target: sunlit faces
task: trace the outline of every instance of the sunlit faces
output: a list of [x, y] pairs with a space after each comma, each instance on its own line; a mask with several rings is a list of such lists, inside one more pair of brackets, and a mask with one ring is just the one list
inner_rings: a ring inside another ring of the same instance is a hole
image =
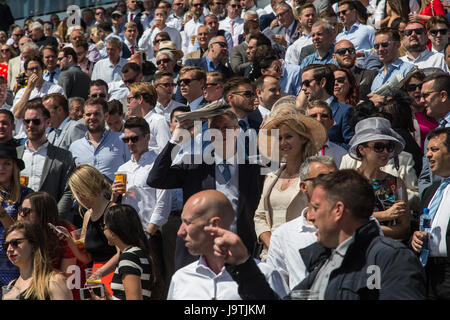
[[312, 26], [316, 20], [316, 14], [314, 9], [312, 8], [307, 8], [303, 10], [299, 18], [300, 24], [305, 27], [306, 27], [310, 30]]
[[323, 124], [327, 131], [328, 131], [333, 127], [334, 123], [332, 116], [326, 108], [320, 106], [316, 106], [307, 110], [307, 115], [312, 118], [315, 119]]
[[5, 244], [9, 244], [6, 249], [6, 253], [9, 259], [15, 266], [20, 267], [26, 266], [32, 262], [33, 254], [33, 247], [29, 240], [25, 238], [24, 232], [21, 230], [15, 230], [8, 234], [5, 240]]
[[255, 39], [250, 39], [248, 45], [247, 50], [246, 48], [246, 53], [249, 60], [249, 61], [253, 61], [253, 58], [256, 51], [257, 45], [257, 40]]
[[392, 142], [387, 140], [374, 140], [376, 141], [371, 141], [364, 144], [359, 144], [358, 149], [362, 157], [362, 159], [368, 163], [374, 164], [379, 167], [384, 167], [388, 162], [394, 149], [394, 146]]
[[398, 57], [398, 51], [400, 47], [400, 42], [394, 41], [390, 38], [389, 34], [378, 34], [375, 38], [375, 47], [380, 61], [385, 65], [387, 65], [395, 61]]
[[44, 49], [43, 52], [43, 59], [44, 63], [48, 69], [53, 70], [57, 65], [57, 57], [54, 51], [49, 49]]
[[124, 135], [122, 139], [129, 149], [131, 154], [134, 155], [140, 155], [144, 153], [144, 152], [148, 150], [148, 145], [150, 137], [150, 133], [145, 135], [142, 133], [140, 128], [125, 128], [124, 131]]
[[13, 173], [14, 163], [13, 165], [14, 160], [10, 158], [0, 158], [0, 185], [3, 186], [9, 186], [13, 175]]
[[446, 177], [450, 176], [450, 153], [448, 147], [445, 146], [446, 134], [444, 133], [434, 137], [430, 139], [427, 149], [426, 156], [429, 161], [430, 168], [434, 174], [442, 177]]
[[11, 120], [6, 114], [0, 113], [0, 142], [3, 143], [10, 141], [12, 138], [12, 133], [14, 129], [14, 124]]
[[353, 45], [350, 41], [344, 40], [338, 42], [335, 46], [334, 50], [333, 57], [340, 66], [346, 68], [351, 68], [354, 66], [356, 58], [356, 51]]
[[158, 98], [158, 101], [164, 101], [171, 98], [175, 84], [173, 81], [173, 77], [171, 76], [164, 76], [154, 82], [154, 86], [156, 90]]
[[334, 94], [335, 96], [345, 98], [350, 89], [350, 85], [349, 81], [345, 72], [341, 71], [335, 71], [334, 73], [335, 79], [334, 90]]
[[407, 51], [416, 52], [420, 52], [424, 50], [426, 46], [426, 43], [428, 39], [425, 28], [421, 23], [412, 23], [407, 25], [404, 31], [403, 44]]
[[103, 132], [105, 128], [105, 123], [106, 117], [104, 113], [101, 105], [86, 105], [85, 108], [85, 112], [83, 116], [86, 125], [90, 133], [94, 133]]
[[306, 138], [300, 135], [296, 132], [286, 125], [280, 125], [278, 129], [279, 129], [279, 149], [281, 157], [289, 161], [288, 159], [292, 159], [292, 160], [301, 158], [303, 150], [303, 147], [306, 141]]
[[[441, 93], [433, 88], [434, 81], [428, 81], [423, 83], [421, 91], [421, 102], [424, 103], [426, 110], [426, 114], [430, 117], [437, 119], [444, 117], [448, 112], [448, 108], [447, 104], [442, 102]], [[447, 100], [449, 99], [447, 96]]]
[[302, 86], [301, 88], [304, 92], [308, 100], [311, 101], [315, 100], [319, 97], [320, 97], [322, 90], [323, 90], [320, 82], [314, 78], [314, 69], [311, 69], [306, 71], [302, 73]]
[[323, 25], [315, 25], [317, 26], [313, 26], [311, 30], [312, 40], [314, 47], [319, 50], [324, 49], [331, 47], [333, 40], [333, 38], [331, 34], [327, 32], [327, 31]]
[[41, 78], [42, 76], [42, 69], [40, 64], [36, 61], [30, 61], [28, 64], [26, 71], [26, 74], [29, 78], [32, 74], [36, 74], [39, 77]]
[[279, 81], [276, 78], [272, 77], [265, 77], [263, 87], [260, 89], [257, 88], [256, 91], [259, 101], [261, 105], [268, 109], [270, 109], [275, 102], [280, 98], [281, 94], [281, 89]]
[[241, 7], [240, 1], [236, 0], [231, 0], [230, 2], [226, 4], [227, 14], [228, 12], [228, 17], [231, 19], [233, 19], [241, 15], [242, 9], [242, 5]]
[[34, 141], [41, 139], [45, 134], [47, 128], [50, 124], [50, 120], [45, 117], [40, 110], [28, 109], [25, 113], [23, 121], [26, 129], [26, 134], [29, 140]]

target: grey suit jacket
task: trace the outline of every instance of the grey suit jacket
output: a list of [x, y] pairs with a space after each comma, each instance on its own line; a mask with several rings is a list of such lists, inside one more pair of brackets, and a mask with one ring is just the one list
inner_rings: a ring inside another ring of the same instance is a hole
[[56, 140], [56, 130], [51, 131], [47, 138], [50, 143], [57, 147], [67, 150], [69, 149], [71, 143], [83, 137], [87, 130], [85, 124], [81, 122], [84, 120], [79, 121], [73, 120], [69, 120], [63, 128], [61, 133]]
[[69, 69], [62, 71], [58, 79], [58, 84], [63, 88], [67, 98], [76, 97], [81, 97], [85, 99], [88, 98], [90, 82], [90, 77], [77, 66], [74, 66]]
[[[75, 164], [71, 152], [54, 146], [49, 143], [48, 145], [47, 156], [45, 161], [41, 178], [39, 190], [34, 191], [44, 191], [53, 196], [58, 203], [58, 209], [60, 217], [69, 221], [72, 222], [72, 216], [71, 211], [73, 203], [72, 193], [67, 183], [68, 178], [75, 168]], [[18, 158], [22, 159], [26, 147], [22, 145], [17, 148]]]
[[19, 76], [21, 63], [20, 56], [17, 56], [17, 57], [10, 59], [9, 62], [7, 78], [7, 84], [9, 89], [13, 90], [16, 83], [16, 77]]
[[247, 53], [246, 52], [248, 45], [247, 43], [243, 42], [237, 46], [233, 47], [230, 52], [230, 64], [232, 69], [234, 73], [239, 75], [243, 77], [245, 70], [251, 63], [248, 59]]
[[316, 49], [313, 44], [309, 45], [308, 45], [302, 48], [301, 53], [300, 51], [299, 66], [302, 63], [303, 59], [312, 54], [316, 51]]

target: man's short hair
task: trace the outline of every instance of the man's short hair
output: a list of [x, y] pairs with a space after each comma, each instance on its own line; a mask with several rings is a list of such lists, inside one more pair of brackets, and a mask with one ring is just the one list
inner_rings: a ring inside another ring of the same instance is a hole
[[382, 34], [383, 35], [388, 35], [391, 40], [394, 41], [399, 42], [401, 39], [400, 33], [396, 30], [392, 28], [389, 28], [385, 27], [387, 28], [382, 28], [376, 31], [375, 36]]
[[30, 39], [30, 40], [23, 44], [21, 51], [23, 52], [25, 49], [29, 48], [36, 53], [34, 54], [37, 55], [39, 54], [39, 47]]
[[40, 23], [36, 21], [37, 22], [33, 22], [29, 27], [30, 30], [38, 29], [42, 31], [43, 31], [43, 25]]
[[170, 114], [170, 121], [172, 121], [175, 114], [175, 112], [189, 112], [192, 110], [187, 106], [181, 106], [177, 107], [173, 110], [172, 111]]
[[344, 1], [339, 1], [338, 6], [338, 7], [346, 4], [348, 5], [350, 10], [356, 10], [356, 6], [352, 0], [342, 0]]
[[128, 73], [130, 70], [137, 74], [138, 74], [142, 73], [142, 69], [140, 65], [136, 63], [132, 62], [127, 62], [122, 68], [122, 73]]
[[97, 25], [97, 29], [99, 30], [103, 30], [104, 32], [111, 33], [113, 32], [112, 25], [110, 22], [105, 22], [107, 21], [103, 22]]
[[255, 86], [255, 88], [259, 88], [257, 89], [262, 90], [264, 89], [264, 83], [266, 78], [270, 77], [276, 79], [274, 76], [268, 75], [263, 75], [256, 79]]
[[156, 72], [153, 79], [154, 84], [155, 82], [159, 82], [163, 77], [172, 77], [173, 79], [173, 73], [167, 72]]
[[257, 42], [257, 46], [266, 45], [271, 46], [271, 42], [269, 38], [262, 33], [261, 32], [257, 32], [259, 33], [254, 34], [249, 37], [249, 41], [253, 39], [255, 39]]
[[155, 106], [157, 101], [157, 94], [156, 90], [150, 83], [146, 82], [135, 82], [130, 85], [129, 88], [130, 93], [131, 93], [135, 96], [142, 96], [145, 102], [152, 106]]
[[121, 49], [122, 49], [122, 42], [119, 38], [112, 36], [114, 37], [111, 37], [106, 40], [106, 44], [114, 45], [116, 48]]
[[63, 54], [64, 52], [64, 57], [72, 56], [72, 60], [75, 65], [77, 62], [77, 55], [74, 49], [70, 47], [64, 47], [62, 50]]
[[[312, 101], [307, 103], [306, 106], [306, 111], [308, 111], [313, 108], [318, 107], [326, 109], [331, 120], [333, 117], [332, 111], [330, 106], [327, 102], [319, 100], [314, 100]], [[308, 113], [309, 115], [309, 112]]]
[[58, 48], [56, 46], [52, 45], [47, 45], [45, 46], [40, 50], [42, 57], [43, 55], [44, 50], [50, 50], [56, 55], [58, 55]]
[[280, 3], [276, 6], [275, 11], [276, 11], [281, 8], [283, 8], [291, 12], [292, 14], [293, 12], [292, 7], [288, 4], [283, 1], [283, 2]]
[[78, 40], [73, 43], [73, 47], [75, 48], [79, 47], [83, 47], [84, 49], [84, 50], [88, 51], [89, 47], [89, 45], [87, 41], [83, 39], [82, 40]]
[[313, 182], [315, 187], [322, 187], [326, 194], [326, 197], [330, 205], [334, 205], [336, 202], [341, 201], [345, 207], [356, 220], [368, 220], [373, 213], [375, 202], [375, 194], [372, 186], [368, 180], [354, 169], [343, 169], [318, 177]]
[[299, 169], [299, 177], [301, 181], [305, 180], [309, 177], [310, 167], [313, 162], [318, 162], [327, 166], [328, 167], [333, 167], [337, 169], [337, 167], [333, 157], [329, 156], [311, 156], [307, 158], [306, 158], [304, 162], [301, 165]]
[[328, 21], [331, 18], [337, 18], [337, 14], [331, 9], [327, 9], [321, 12], [320, 11], [318, 18], [320, 19], [324, 19]]
[[69, 108], [72, 106], [73, 102], [80, 102], [83, 106], [84, 107], [86, 100], [84, 98], [80, 97], [72, 97], [68, 99], [68, 104]]
[[445, 134], [446, 136], [445, 140], [444, 141], [444, 145], [445, 145], [447, 149], [447, 153], [449, 153], [450, 151], [450, 127], [444, 127], [442, 128], [437, 128], [430, 131], [427, 136], [428, 140], [430, 140], [433, 138], [442, 134]]
[[244, 22], [244, 32], [245, 34], [249, 34], [251, 29], [258, 29], [260, 28], [259, 21], [252, 20], [248, 20]]
[[123, 116], [123, 106], [121, 102], [118, 100], [114, 99], [107, 102], [108, 108], [108, 113], [109, 115], [113, 115], [117, 114], [121, 116], [122, 114]]
[[100, 105], [102, 108], [104, 114], [106, 114], [108, 111], [108, 105], [105, 99], [96, 97], [98, 98], [89, 98], [85, 103], [85, 107], [95, 105]]
[[131, 21], [129, 22], [127, 22], [124, 27], [124, 30], [128, 30], [127, 29], [133, 28], [137, 29], [137, 24], [135, 22]]
[[443, 91], [447, 91], [448, 99], [450, 99], [450, 75], [442, 73], [436, 73], [428, 76], [423, 80], [423, 83], [430, 81], [433, 81], [433, 90], [435, 90], [439, 92]]
[[313, 72], [313, 76], [315, 80], [319, 82], [324, 78], [326, 79], [326, 83], [325, 88], [326, 92], [330, 95], [334, 95], [334, 87], [335, 79], [334, 74], [332, 70], [328, 65], [314, 64], [309, 64], [311, 65], [307, 65], [302, 71], [302, 74], [307, 71], [310, 70], [314, 70]]
[[225, 77], [223, 73], [216, 71], [210, 71], [206, 73], [206, 76], [209, 77], [213, 78], [214, 80], [223, 85], [225, 81]]
[[94, 86], [99, 87], [103, 87], [101, 86], [105, 87], [107, 92], [108, 92], [108, 85], [105, 81], [101, 79], [96, 79], [98, 80], [92, 80], [90, 84], [90, 88]]
[[50, 113], [45, 107], [42, 103], [42, 99], [32, 99], [25, 104], [25, 112], [28, 110], [32, 110], [41, 111], [41, 112], [44, 117], [44, 118], [49, 119], [50, 117]]
[[167, 55], [170, 60], [173, 61], [175, 60], [174, 54], [171, 51], [167, 50], [161, 50], [157, 52], [156, 58], [157, 58], [162, 55]]
[[155, 40], [156, 42], [156, 37], [164, 38], [161, 40], [165, 41], [169, 41], [171, 40], [170, 36], [167, 32], [163, 31], [158, 33], [157, 33], [153, 41], [153, 45], [157, 44], [156, 43]]
[[185, 66], [180, 70], [179, 75], [180, 77], [188, 72], [193, 72], [194, 78], [198, 80], [204, 80], [202, 81], [206, 82], [206, 71], [203, 69], [199, 67], [193, 66]]
[[61, 106], [65, 114], [69, 114], [68, 101], [65, 96], [59, 93], [52, 93], [44, 96], [42, 100], [45, 101], [52, 99], [54, 105], [58, 107]]
[[12, 125], [13, 123], [14, 125], [15, 119], [13, 113], [11, 111], [7, 109], [0, 109], [0, 114], [6, 114], [9, 119]]
[[228, 102], [227, 99], [227, 95], [238, 88], [239, 86], [248, 84], [249, 85], [253, 88], [253, 83], [250, 79], [238, 76], [236, 76], [227, 80], [224, 85], [223, 91], [223, 95], [224, 99]]
[[321, 18], [322, 19], [318, 19], [312, 26], [313, 27], [323, 26], [324, 30], [329, 34], [332, 34], [334, 30], [333, 26], [326, 20]]
[[45, 66], [43, 62], [41, 57], [39, 56], [32, 56], [32, 57], [25, 61], [24, 68], [27, 72], [28, 68], [28, 66], [30, 62], [35, 61], [33, 62], [38, 62], [43, 72]]
[[124, 128], [125, 129], [139, 128], [143, 135], [151, 133], [150, 132], [149, 125], [147, 121], [144, 118], [140, 117], [132, 117], [125, 121]]
[[296, 10], [299, 17], [300, 17], [303, 11], [309, 8], [312, 8], [316, 14], [317, 12], [315, 6], [311, 3], [307, 3], [305, 4], [304, 4], [297, 8], [297, 10]]
[[441, 15], [437, 15], [432, 17], [431, 18], [431, 19], [427, 21], [426, 26], [427, 30], [429, 30], [433, 27], [438, 24], [442, 24], [446, 25], [447, 29], [450, 29], [450, 25], [449, 21], [445, 16]]

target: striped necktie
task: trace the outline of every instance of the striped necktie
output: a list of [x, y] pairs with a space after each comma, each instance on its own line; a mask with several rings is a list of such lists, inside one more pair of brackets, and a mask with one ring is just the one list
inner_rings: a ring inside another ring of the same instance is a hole
[[446, 126], [448, 122], [444, 117], [439, 123], [439, 128], [443, 128], [446, 127]]

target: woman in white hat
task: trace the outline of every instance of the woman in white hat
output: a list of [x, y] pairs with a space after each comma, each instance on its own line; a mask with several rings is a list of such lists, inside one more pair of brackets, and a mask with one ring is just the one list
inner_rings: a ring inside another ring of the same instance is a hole
[[254, 216], [255, 228], [258, 241], [265, 246], [260, 257], [265, 262], [272, 232], [280, 225], [298, 217], [307, 205], [306, 195], [301, 192], [299, 186], [299, 168], [305, 159], [310, 156], [315, 155], [325, 142], [328, 134], [322, 124], [317, 121], [296, 112], [293, 103], [284, 103], [287, 105], [280, 104], [279, 109], [294, 110], [290, 112], [286, 112], [271, 114], [264, 121], [258, 135], [258, 146], [262, 155], [274, 162], [285, 162], [276, 172], [269, 173], [265, 180], [260, 202]]
[[377, 117], [371, 117], [358, 122], [355, 128], [355, 134], [350, 143], [349, 155], [353, 158], [361, 161], [361, 166], [356, 169], [370, 181], [374, 189], [376, 197], [376, 202], [373, 216], [380, 222], [381, 228], [385, 236], [400, 240], [404, 240], [409, 237], [410, 223], [410, 211], [407, 204], [407, 193], [405, 184], [401, 179], [385, 172], [380, 169], [386, 165], [390, 158], [398, 156], [404, 147], [404, 139], [392, 129], [388, 119]]

